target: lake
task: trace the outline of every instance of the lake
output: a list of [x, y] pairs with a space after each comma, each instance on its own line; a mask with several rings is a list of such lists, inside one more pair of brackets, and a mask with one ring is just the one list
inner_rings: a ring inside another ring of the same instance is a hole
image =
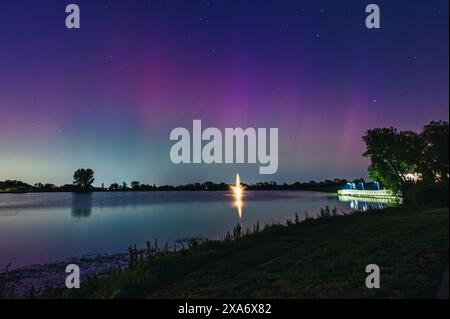
[[55, 193], [0, 194], [0, 269], [11, 263], [11, 269], [32, 264], [52, 262], [72, 257], [105, 253], [110, 254], [126, 252], [129, 245], [134, 244], [142, 248], [146, 241], [153, 241], [156, 237], [161, 244], [189, 237], [200, 236], [211, 238], [219, 238], [239, 222], [244, 228], [251, 227], [258, 222], [262, 225], [274, 222], [284, 222], [288, 219], [294, 220], [296, 211], [301, 219], [306, 211], [311, 216], [317, 215], [324, 206], [335, 207], [348, 212], [355, 209], [364, 210], [369, 207], [380, 208], [388, 204], [377, 201], [368, 202], [350, 198], [339, 198], [335, 195], [317, 192], [297, 191], [246, 191], [240, 203], [228, 192], [184, 192], [98, 192], [89, 194]]

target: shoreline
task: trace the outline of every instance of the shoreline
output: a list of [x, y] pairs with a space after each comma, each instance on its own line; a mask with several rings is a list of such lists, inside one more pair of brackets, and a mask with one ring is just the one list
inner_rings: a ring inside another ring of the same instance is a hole
[[[211, 296], [221, 298], [251, 298], [258, 294], [294, 298], [309, 298], [313, 296], [320, 298], [370, 298], [374, 297], [391, 298], [437, 298], [448, 295], [448, 283], [441, 281], [448, 277], [442, 272], [444, 264], [448, 265], [448, 229], [444, 227], [448, 220], [448, 207], [434, 208], [429, 207], [415, 208], [404, 207], [355, 213], [347, 215], [324, 214], [315, 218], [270, 225], [249, 233], [241, 233], [234, 239], [210, 240], [188, 249], [174, 252], [165, 252], [135, 265], [129, 269], [129, 253], [87, 255], [49, 263], [32, 265], [10, 270], [6, 276], [6, 283], [13, 285], [12, 298], [45, 297], [55, 296], [66, 298], [90, 298], [94, 296], [104, 298], [128, 298], [132, 296], [156, 298], [179, 298], [188, 294], [196, 297]], [[365, 290], [356, 280], [364, 271], [364, 265], [379, 260], [383, 260], [383, 290]], [[82, 288], [74, 290], [65, 290], [65, 268], [70, 263], [80, 265]], [[136, 274], [138, 282], [151, 285], [143, 290], [127, 279], [128, 274]], [[303, 287], [293, 284], [307, 279], [316, 285]], [[236, 278], [243, 284], [244, 290], [234, 290]], [[325, 285], [329, 294], [324, 295], [322, 290], [315, 290], [315, 286]], [[265, 291], [259, 291], [261, 280], [265, 282]], [[327, 263], [317, 264], [325, 256], [329, 259]], [[417, 279], [414, 283], [410, 281], [412, 275]], [[362, 264], [355, 268], [355, 260]], [[345, 287], [340, 284], [341, 280], [346, 281]], [[124, 291], [118, 295], [109, 293]], [[387, 240], [383, 233], [389, 234]], [[301, 263], [292, 263], [296, 259]], [[135, 251], [136, 257], [141, 252]], [[164, 269], [171, 270], [167, 274]]]
[[[93, 278], [79, 289], [63, 289], [48, 295], [60, 298], [186, 298], [289, 298], [435, 298], [442, 283], [442, 271], [448, 260], [448, 207], [418, 207], [414, 208], [394, 208], [347, 214], [324, 213], [319, 217], [259, 227], [248, 233], [238, 226], [221, 240], [212, 240], [197, 244], [186, 250], [157, 254], [140, 260], [137, 250], [131, 268], [106, 276]], [[364, 283], [366, 265], [377, 263], [382, 270], [382, 289], [367, 289]]]
[[[61, 193], [84, 194], [101, 193], [146, 193], [169, 192], [225, 192], [230, 190], [228, 189], [216, 189], [212, 190], [196, 189], [166, 189], [162, 190], [121, 190], [115, 191], [101, 190], [97, 190], [89, 192], [60, 191], [0, 191], [0, 195], [3, 194], [38, 194]], [[290, 188], [270, 189], [254, 189], [250, 187], [246, 188], [247, 191], [296, 191], [300, 192], [304, 191], [309, 192], [316, 192], [339, 195], [338, 194], [337, 190], [311, 189], [294, 189]]]
[[107, 254], [85, 255], [77, 257], [73, 257], [53, 262], [36, 264], [10, 269], [5, 273], [0, 273], [0, 279], [7, 285], [11, 287], [9, 294], [13, 298], [28, 298], [31, 296], [38, 296], [44, 293], [50, 288], [64, 288], [67, 275], [65, 269], [68, 264], [77, 264], [83, 270], [81, 273], [81, 280], [95, 276], [100, 276], [119, 269], [125, 269], [128, 265], [128, 253], [119, 253], [117, 254]]

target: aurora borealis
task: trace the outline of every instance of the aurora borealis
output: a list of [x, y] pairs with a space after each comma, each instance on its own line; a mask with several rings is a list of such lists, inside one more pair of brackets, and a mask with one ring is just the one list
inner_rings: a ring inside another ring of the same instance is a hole
[[[237, 171], [245, 182], [268, 181], [290, 182], [338, 178], [367, 177], [367, 162], [361, 155], [365, 149], [361, 137], [367, 129], [386, 126], [417, 130], [430, 120], [448, 120], [448, 1], [375, 1], [381, 7], [381, 30], [367, 30], [364, 25], [366, 1], [225, 1], [138, 0], [128, 1], [75, 1], [81, 8], [81, 29], [69, 30], [64, 27], [66, 1], [3, 1], [0, 13], [0, 180], [17, 179], [29, 182], [70, 183], [73, 171], [80, 167], [90, 167], [96, 172], [96, 184], [137, 180], [152, 184], [178, 184], [203, 181], [232, 182]], [[224, 127], [277, 127], [279, 131], [279, 166], [276, 175], [258, 175], [258, 166], [245, 164], [205, 164], [175, 165], [170, 160], [170, 131], [176, 127], [190, 127], [194, 119], [201, 119], [205, 126]]]

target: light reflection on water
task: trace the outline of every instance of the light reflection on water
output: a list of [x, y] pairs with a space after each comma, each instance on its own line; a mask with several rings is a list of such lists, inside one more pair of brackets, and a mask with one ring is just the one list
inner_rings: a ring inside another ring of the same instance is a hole
[[242, 217], [243, 211], [242, 213], [243, 207], [243, 200], [245, 187], [241, 186], [239, 174], [236, 174], [236, 180], [235, 185], [230, 187], [230, 189], [233, 195], [234, 199], [233, 206], [237, 208], [239, 218], [241, 219]]
[[0, 194], [0, 266], [12, 262], [12, 268], [37, 263], [56, 261], [64, 258], [89, 254], [125, 252], [130, 244], [144, 245], [146, 241], [156, 239], [162, 243], [195, 236], [202, 236], [210, 238], [219, 238], [238, 223], [244, 228], [252, 228], [257, 222], [261, 225], [277, 222], [285, 223], [287, 219], [293, 220], [295, 213], [302, 219], [306, 211], [310, 217], [319, 214], [321, 209], [327, 206], [349, 212], [355, 209], [363, 210], [370, 205], [375, 208], [382, 208], [391, 203], [364, 201], [360, 198], [356, 199], [340, 198], [333, 194], [299, 191], [245, 191], [239, 200], [230, 192], [218, 192], [112, 192], [85, 194], [55, 193]]
[[402, 203], [399, 199], [385, 198], [379, 198], [348, 196], [338, 196], [339, 201], [349, 203], [351, 209], [359, 211], [366, 211], [370, 209], [382, 209], [393, 206], [397, 206]]

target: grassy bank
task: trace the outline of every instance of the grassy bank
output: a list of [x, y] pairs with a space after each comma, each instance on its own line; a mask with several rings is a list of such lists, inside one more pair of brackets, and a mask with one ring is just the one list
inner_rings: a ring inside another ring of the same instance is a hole
[[[442, 269], [448, 261], [448, 208], [432, 209], [418, 209], [397, 208], [384, 211], [375, 211], [348, 216], [326, 217], [287, 226], [274, 226], [235, 240], [220, 241], [210, 241], [188, 250], [156, 257], [131, 270], [122, 271], [102, 279], [95, 279], [83, 284], [81, 289], [65, 290], [58, 296], [64, 297], [139, 298], [198, 298], [203, 297], [216, 298], [333, 298], [378, 297], [399, 298], [434, 297], [441, 278]], [[365, 267], [369, 264], [378, 264], [381, 270], [381, 289], [367, 289], [365, 285]]]

